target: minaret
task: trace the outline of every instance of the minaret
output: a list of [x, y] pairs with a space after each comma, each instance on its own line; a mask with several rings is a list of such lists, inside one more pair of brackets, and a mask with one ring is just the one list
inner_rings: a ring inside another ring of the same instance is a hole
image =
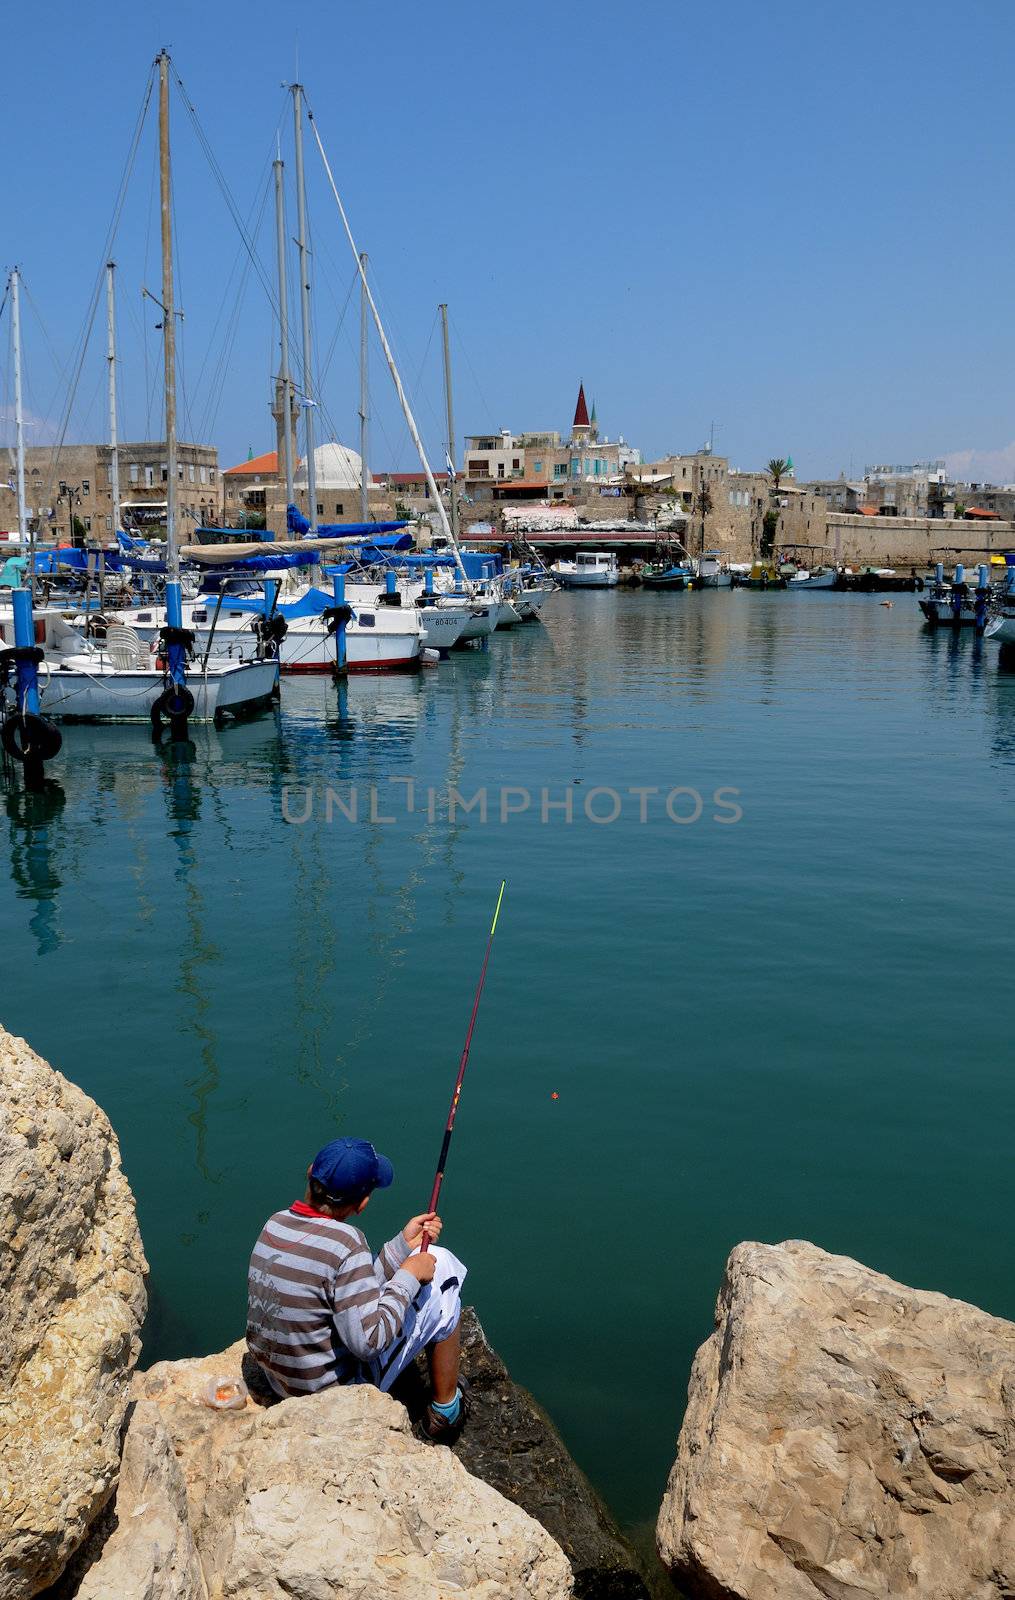
[[590, 429], [589, 436], [590, 440], [594, 441], [598, 440], [599, 434], [595, 401], [593, 401], [590, 420]]
[[584, 391], [583, 383], [580, 383], [578, 396], [572, 429], [571, 440], [578, 443], [589, 440], [591, 428]]

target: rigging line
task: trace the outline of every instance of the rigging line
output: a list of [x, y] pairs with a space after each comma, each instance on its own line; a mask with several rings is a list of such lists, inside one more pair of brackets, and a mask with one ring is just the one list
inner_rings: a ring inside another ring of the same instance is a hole
[[74, 377], [68, 397], [59, 436], [52, 453], [50, 468], [51, 475], [55, 473], [60, 453], [63, 447], [102, 289], [106, 262], [109, 260], [126, 197], [151, 97], [154, 80], [154, 62], [150, 69], [145, 89], [107, 232], [100, 264], [96, 276], [86, 323], [74, 369]]
[[480, 383], [470, 358], [467, 347], [456, 322], [452, 320], [451, 325], [454, 334], [457, 347], [463, 354], [485, 412], [489, 431], [493, 426], [494, 414]]
[[[214, 430], [228, 377], [250, 278], [250, 258], [242, 261], [231, 315], [224, 330], [218, 363], [212, 374], [203, 421], [205, 436], [210, 438]], [[259, 209], [253, 224], [253, 237], [256, 243], [262, 231], [271, 187], [270, 167], [261, 188]]]
[[340, 314], [324, 361], [319, 369], [318, 386], [323, 387], [337, 344], [339, 336], [343, 329], [345, 319], [354, 289], [360, 280], [358, 270], [353, 274], [345, 300]]
[[[272, 306], [276, 306], [276, 297], [269, 279], [245, 228], [237, 205], [216, 157], [206, 136], [194, 105], [174, 64], [172, 68], [175, 80], [185, 107], [190, 117], [196, 135], [242, 240], [250, 256], [251, 261]], [[281, 116], [277, 127], [281, 127]]]
[[[232, 294], [234, 296], [233, 305], [224, 333], [216, 362], [212, 368], [201, 425], [203, 434], [207, 435], [210, 414], [220, 379], [219, 374], [226, 344], [230, 341], [229, 331], [249, 275], [249, 258], [245, 260], [242, 244], [238, 245], [222, 294], [211, 333], [205, 345], [205, 354], [198, 377], [195, 393], [199, 395], [204, 392], [203, 385], [211, 354], [218, 344], [226, 306]], [[260, 188], [261, 200], [254, 232], [255, 240], [260, 230], [267, 194], [267, 182], [263, 180]], [[239, 274], [239, 285], [233, 286], [236, 275]], [[252, 205], [257, 205], [257, 195]]]

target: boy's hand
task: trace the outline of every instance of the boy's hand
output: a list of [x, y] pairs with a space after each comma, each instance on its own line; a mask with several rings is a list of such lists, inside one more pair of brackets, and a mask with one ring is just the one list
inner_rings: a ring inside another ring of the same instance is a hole
[[436, 1213], [430, 1212], [413, 1217], [409, 1220], [402, 1230], [403, 1237], [411, 1250], [416, 1249], [421, 1243], [424, 1231], [427, 1233], [431, 1242], [436, 1242], [442, 1230], [442, 1221]]
[[409, 1273], [421, 1284], [428, 1283], [433, 1279], [437, 1265], [435, 1256], [427, 1252], [413, 1255], [402, 1263], [401, 1270]]

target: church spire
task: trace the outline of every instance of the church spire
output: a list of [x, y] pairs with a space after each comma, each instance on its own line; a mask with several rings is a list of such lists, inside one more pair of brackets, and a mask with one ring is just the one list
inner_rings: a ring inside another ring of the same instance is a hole
[[588, 429], [590, 425], [583, 383], [580, 384], [573, 424], [573, 432], [582, 429]]

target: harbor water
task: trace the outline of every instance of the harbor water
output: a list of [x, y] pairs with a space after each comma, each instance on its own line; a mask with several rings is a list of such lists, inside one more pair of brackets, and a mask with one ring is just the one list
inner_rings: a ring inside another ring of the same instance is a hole
[[363, 1220], [377, 1245], [425, 1204], [499, 880], [509, 880], [442, 1199], [446, 1242], [469, 1263], [468, 1295], [515, 1377], [533, 1390], [624, 1525], [643, 1528], [655, 1515], [674, 1452], [693, 1352], [709, 1332], [724, 1259], [738, 1240], [806, 1238], [901, 1278], [1015, 1317], [1015, 1289], [1002, 1226], [1015, 1206], [1011, 1134], [1015, 1107], [1007, 984], [1014, 963], [1008, 828], [1015, 786], [1015, 680], [991, 645], [920, 626], [914, 597], [728, 592], [671, 595], [616, 591], [553, 595], [545, 616], [415, 677], [284, 682], [280, 711], [220, 732], [195, 727], [192, 746], [155, 751], [144, 729], [68, 726], [47, 797], [6, 794], [1, 1020], [95, 1097], [118, 1131], [153, 1272], [145, 1360], [217, 1350], [243, 1333], [246, 1259], [265, 1214], [298, 1196], [313, 1152], [337, 1133], [367, 1136], [394, 1160], [396, 1185], [374, 1198]]

